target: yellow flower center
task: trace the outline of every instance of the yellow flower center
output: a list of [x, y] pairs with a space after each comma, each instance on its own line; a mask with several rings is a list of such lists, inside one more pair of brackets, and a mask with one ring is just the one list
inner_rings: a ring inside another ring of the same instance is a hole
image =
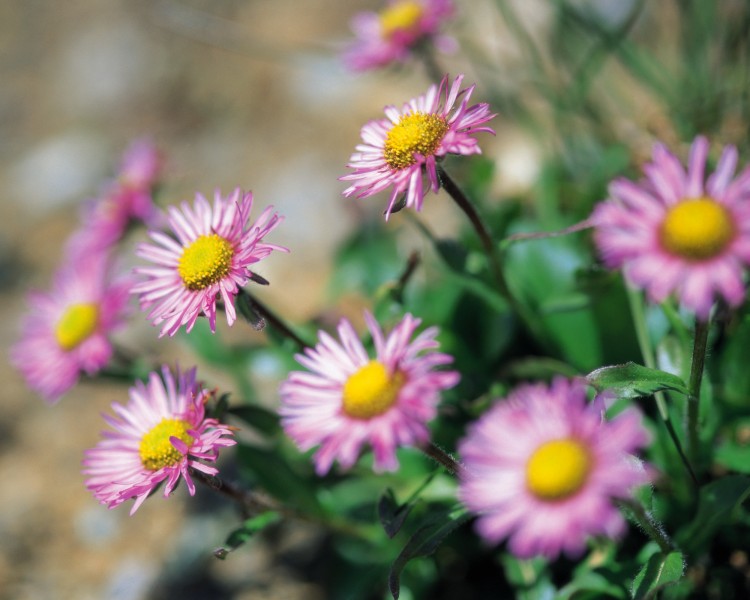
[[231, 244], [224, 238], [216, 234], [201, 236], [184, 249], [178, 265], [178, 272], [186, 287], [191, 290], [202, 290], [219, 281], [229, 273], [234, 250]]
[[395, 33], [399, 31], [410, 31], [416, 27], [423, 13], [423, 8], [418, 2], [408, 0], [395, 3], [381, 11], [379, 16], [380, 22], [381, 33], [384, 38], [389, 38]]
[[391, 128], [387, 135], [384, 147], [384, 155], [386, 162], [392, 169], [399, 170], [412, 165], [416, 163], [415, 153], [425, 156], [429, 156], [434, 154], [443, 138], [449, 129], [447, 122], [443, 117], [433, 114], [426, 114], [418, 112], [401, 116], [398, 123]]
[[721, 253], [734, 237], [735, 229], [730, 213], [720, 204], [709, 198], [704, 197], [683, 200], [669, 209], [661, 227], [661, 242], [666, 250], [681, 257], [691, 260], [699, 260], [711, 258]]
[[406, 378], [404, 374], [398, 371], [390, 376], [384, 365], [378, 361], [372, 360], [349, 377], [346, 382], [343, 389], [343, 410], [348, 416], [359, 419], [368, 419], [386, 412], [393, 405], [397, 398], [400, 390], [404, 385]]
[[179, 439], [189, 446], [193, 441], [193, 437], [188, 434], [186, 430], [191, 426], [184, 420], [164, 418], [142, 437], [139, 449], [140, 460], [146, 470], [155, 471], [167, 466], [175, 465], [183, 458], [183, 454], [177, 450], [171, 442], [169, 437], [174, 437]]
[[591, 469], [591, 457], [586, 447], [574, 439], [563, 439], [547, 442], [537, 448], [528, 461], [526, 467], [526, 479], [528, 490], [541, 500], [552, 501], [565, 499], [579, 491], [585, 483]]
[[54, 331], [56, 339], [60, 347], [66, 351], [72, 350], [88, 338], [97, 328], [99, 317], [99, 308], [97, 304], [89, 303], [82, 303], [69, 306], [57, 323]]

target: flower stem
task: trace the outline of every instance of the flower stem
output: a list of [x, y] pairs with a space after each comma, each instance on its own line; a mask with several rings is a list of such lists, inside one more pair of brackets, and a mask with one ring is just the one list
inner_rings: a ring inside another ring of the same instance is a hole
[[[649, 368], [656, 368], [654, 354], [645, 320], [645, 312], [643, 306], [643, 301], [639, 293], [632, 289], [628, 288], [627, 293], [637, 338], [645, 366]], [[697, 488], [698, 482], [696, 475], [671, 422], [664, 393], [659, 391], [654, 394], [654, 399], [663, 422], [683, 464], [693, 483]]]
[[518, 301], [511, 291], [503, 272], [494, 241], [490, 232], [482, 220], [473, 204], [439, 163], [436, 169], [442, 188], [447, 192], [467, 217], [477, 234], [487, 257], [493, 277], [500, 293], [534, 336], [547, 345], [551, 345], [540, 325], [539, 317], [524, 304]]
[[459, 462], [432, 442], [428, 442], [419, 446], [419, 449], [426, 455], [441, 465], [452, 475], [458, 476], [459, 478], [463, 476], [464, 468]]
[[696, 319], [695, 328], [695, 333], [688, 390], [687, 413], [688, 448], [691, 459], [697, 461], [699, 454], [699, 414], [700, 392], [704, 368], [710, 320]]
[[641, 503], [633, 499], [620, 499], [618, 503], [620, 507], [626, 510], [649, 537], [657, 543], [662, 553], [667, 554], [675, 550], [675, 545], [666, 533], [660, 523], [645, 509]]
[[238, 298], [239, 303], [246, 302], [248, 306], [267, 322], [276, 330], [285, 337], [291, 340], [298, 346], [300, 350], [311, 346], [287, 326], [285, 322], [272, 311], [265, 304], [261, 302], [244, 289], [240, 287], [239, 294], [242, 298]]
[[[287, 512], [281, 507], [274, 504], [269, 500], [256, 493], [242, 489], [235, 485], [221, 479], [216, 476], [212, 476], [191, 467], [190, 475], [213, 490], [226, 496], [239, 504], [245, 514], [254, 516], [265, 512], [272, 511], [283, 513]], [[284, 516], [292, 516], [288, 514]]]
[[280, 505], [259, 493], [243, 489], [216, 476], [212, 476], [190, 467], [190, 475], [211, 489], [226, 496], [237, 503], [246, 516], [254, 516], [268, 512], [273, 511], [286, 518], [301, 520], [322, 525], [343, 534], [363, 538], [367, 538], [367, 531], [355, 523], [340, 519], [330, 520], [317, 519]]

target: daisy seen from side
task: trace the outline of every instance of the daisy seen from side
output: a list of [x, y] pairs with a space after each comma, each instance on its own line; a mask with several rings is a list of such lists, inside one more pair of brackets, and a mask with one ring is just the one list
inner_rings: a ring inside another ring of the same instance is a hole
[[339, 178], [352, 183], [342, 194], [363, 199], [391, 187], [390, 199], [385, 214], [386, 221], [401, 196], [405, 196], [405, 206], [421, 210], [426, 190], [422, 177], [427, 176], [427, 189], [437, 192], [440, 186], [436, 163], [448, 154], [467, 155], [482, 153], [477, 141], [473, 136], [480, 132], [495, 133], [492, 129], [483, 125], [494, 117], [486, 103], [468, 105], [475, 85], [461, 90], [463, 75], [459, 75], [451, 84], [447, 74], [439, 85], [432, 85], [427, 93], [406, 103], [400, 112], [395, 106], [386, 106], [385, 113], [387, 118], [370, 121], [361, 130], [362, 143], [358, 145], [347, 166], [354, 171]]
[[739, 154], [733, 146], [725, 147], [712, 174], [706, 180], [705, 173], [709, 144], [705, 137], [697, 137], [691, 146], [687, 168], [662, 143], [654, 146], [652, 162], [644, 165], [645, 181], [635, 182], [622, 178], [612, 182], [609, 188], [610, 198], [596, 207], [591, 218], [594, 229], [594, 240], [605, 265], [614, 269], [621, 268], [625, 278], [634, 287], [644, 290], [651, 301], [660, 303], [673, 294], [681, 304], [705, 322], [715, 301], [720, 297], [730, 306], [738, 306], [745, 298], [744, 272], [750, 261], [750, 166], [734, 177]]
[[378, 472], [397, 469], [396, 449], [403, 446], [414, 446], [429, 441], [427, 422], [434, 418], [442, 391], [454, 386], [459, 380], [458, 372], [437, 369], [451, 363], [453, 357], [437, 351], [437, 328], [431, 326], [415, 336], [420, 320], [408, 314], [386, 335], [369, 311], [364, 318], [373, 341], [375, 357], [371, 359], [348, 319], [342, 319], [338, 327], [339, 341], [321, 330], [318, 345], [296, 356], [297, 361], [309, 371], [293, 371], [280, 387], [281, 399], [280, 413], [284, 430], [303, 452], [317, 446], [313, 459], [317, 474], [325, 475], [336, 460], [343, 469], [349, 469], [355, 464], [365, 446], [371, 446], [374, 456], [374, 470]]
[[648, 443], [649, 436], [636, 409], [628, 408], [611, 421], [603, 421], [600, 406], [587, 402], [584, 382], [557, 378], [550, 384], [528, 384], [517, 387], [506, 399], [500, 401], [471, 426], [458, 447], [465, 468], [459, 489], [459, 498], [468, 508], [479, 515], [475, 526], [481, 537], [492, 544], [508, 538], [510, 552], [523, 559], [539, 555], [553, 560], [562, 552], [572, 557], [581, 556], [589, 536], [619, 537], [625, 531], [625, 520], [612, 500], [631, 498], [634, 488], [648, 482], [651, 476], [633, 454]]
[[158, 231], [148, 232], [154, 243], [143, 243], [138, 246], [137, 255], [156, 265], [136, 268], [135, 272], [145, 278], [132, 289], [139, 297], [142, 309], [150, 309], [148, 317], [154, 325], [162, 324], [160, 335], [174, 335], [183, 324], [188, 332], [192, 329], [199, 315], [204, 314], [208, 319], [211, 331], [215, 331], [217, 298], [221, 297], [228, 324], [232, 325], [236, 318], [234, 299], [240, 290], [252, 278], [254, 265], [275, 250], [287, 252], [287, 248], [264, 242], [264, 237], [284, 220], [269, 205], [252, 225], [248, 223], [253, 204], [252, 192], [244, 193], [238, 188], [225, 199], [217, 189], [212, 206], [202, 195], [198, 194], [192, 207], [185, 201], [178, 207], [169, 207], [168, 221], [175, 238]]
[[50, 290], [46, 292], [34, 292], [28, 295], [29, 310], [22, 319], [21, 336], [10, 352], [11, 363], [20, 371], [29, 387], [38, 393], [49, 403], [55, 403], [78, 382], [81, 374], [94, 375], [107, 365], [113, 354], [113, 346], [110, 339], [112, 333], [125, 323], [132, 280], [129, 276], [113, 277], [111, 263], [106, 255], [82, 257], [65, 263], [56, 273]]
[[132, 498], [134, 502], [130, 512], [131, 516], [158, 486], [165, 481], [164, 496], [169, 496], [182, 478], [191, 496], [195, 494], [195, 486], [189, 470], [194, 469], [211, 476], [218, 474], [218, 469], [205, 462], [216, 462], [220, 449], [236, 444], [231, 428], [205, 415], [205, 405], [211, 394], [197, 382], [195, 367], [181, 373], [178, 368], [174, 374], [167, 366], [163, 366], [160, 374], [152, 371], [146, 383], [138, 381], [130, 390], [128, 404], [112, 403], [113, 415], [103, 416], [112, 429], [102, 432], [103, 439], [93, 448], [86, 451], [82, 471], [86, 478], [86, 486], [100, 502], [111, 509]]
[[450, 20], [455, 14], [455, 8], [452, 0], [390, 0], [380, 12], [367, 11], [356, 14], [351, 22], [351, 27], [357, 38], [346, 49], [343, 56], [345, 64], [354, 71], [365, 71], [408, 61], [417, 46], [429, 43], [443, 52], [453, 52], [456, 47], [456, 42], [452, 37], [441, 34], [440, 30], [446, 21]]
[[101, 194], [96, 198], [86, 203], [83, 210], [81, 227], [71, 236], [67, 244], [67, 251], [70, 256], [75, 257], [108, 251], [110, 247], [119, 242], [133, 223], [140, 222], [152, 227], [159, 226], [163, 215], [153, 202], [153, 192], [161, 173], [162, 159], [155, 145], [147, 137], [133, 142], [123, 154], [117, 178], [107, 184]]

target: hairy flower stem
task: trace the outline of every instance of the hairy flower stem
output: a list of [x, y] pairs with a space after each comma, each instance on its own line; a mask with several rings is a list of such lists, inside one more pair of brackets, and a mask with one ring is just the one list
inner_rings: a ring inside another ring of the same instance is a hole
[[693, 462], [699, 461], [699, 414], [700, 392], [703, 375], [710, 321], [697, 319], [696, 318], [693, 350], [688, 388], [687, 417], [688, 447], [689, 455]]
[[[654, 353], [647, 328], [642, 298], [639, 293], [628, 288], [627, 293], [636, 335], [646, 368], [656, 368]], [[670, 420], [666, 399], [663, 392], [659, 391], [653, 395], [661, 418], [684, 466], [694, 485], [698, 487], [698, 480], [695, 473]]]
[[463, 476], [464, 468], [459, 462], [432, 442], [428, 442], [419, 446], [419, 448], [422, 452], [445, 468], [450, 474], [458, 476], [459, 478]]
[[491, 235], [472, 203], [439, 163], [436, 170], [442, 187], [451, 197], [468, 218], [480, 240], [488, 260], [493, 277], [500, 293], [534, 336], [540, 341], [548, 343], [547, 337], [540, 326], [538, 317], [524, 304], [517, 300], [511, 291], [503, 272], [495, 244]]
[[330, 520], [316, 519], [312, 517], [280, 505], [264, 495], [248, 490], [243, 489], [216, 476], [212, 476], [190, 467], [190, 475], [211, 489], [224, 495], [238, 504], [246, 516], [255, 516], [266, 512], [273, 511], [286, 518], [302, 520], [319, 524], [343, 534], [363, 538], [367, 538], [367, 532], [355, 523], [343, 520]]
[[214, 476], [209, 475], [201, 471], [191, 468], [190, 475], [213, 490], [226, 496], [239, 504], [243, 512], [247, 515], [252, 516], [271, 511], [283, 513], [286, 512], [282, 508], [272, 503], [270, 500], [248, 490], [244, 490], [233, 484]]
[[664, 530], [661, 524], [643, 507], [641, 503], [633, 499], [622, 499], [617, 502], [623, 510], [629, 513], [638, 526], [640, 526], [647, 535], [658, 544], [660, 549], [663, 554], [668, 554], [676, 549], [674, 544]]

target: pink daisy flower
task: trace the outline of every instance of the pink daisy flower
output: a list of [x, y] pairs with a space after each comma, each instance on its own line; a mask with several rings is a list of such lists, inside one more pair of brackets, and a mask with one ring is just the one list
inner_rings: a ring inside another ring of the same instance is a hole
[[456, 44], [453, 38], [439, 34], [439, 30], [445, 21], [453, 17], [455, 11], [452, 0], [390, 0], [385, 8], [379, 12], [360, 12], [352, 19], [351, 26], [357, 38], [346, 50], [343, 57], [346, 64], [352, 70], [363, 71], [386, 66], [395, 62], [405, 62], [411, 57], [412, 51], [417, 45], [432, 42], [440, 51], [451, 52], [455, 50]]
[[282, 426], [302, 451], [319, 446], [314, 458], [317, 474], [328, 473], [335, 459], [345, 469], [352, 467], [359, 457], [362, 447], [367, 443], [374, 451], [374, 471], [395, 470], [398, 466], [395, 450], [401, 446], [413, 446], [428, 441], [429, 434], [426, 423], [435, 416], [440, 392], [455, 385], [459, 379], [458, 373], [451, 371], [436, 371], [436, 367], [452, 363], [452, 356], [436, 352], [438, 328], [430, 327], [412, 339], [421, 321], [408, 313], [387, 337], [371, 314], [365, 312], [365, 319], [374, 343], [375, 357], [371, 359], [349, 321], [342, 319], [338, 327], [339, 342], [321, 330], [317, 346], [296, 357], [297, 361], [311, 372], [293, 371], [280, 387]]
[[150, 236], [156, 244], [139, 244], [137, 255], [152, 262], [157, 266], [137, 268], [135, 272], [146, 276], [146, 280], [134, 286], [133, 293], [139, 294], [142, 309], [152, 307], [148, 318], [155, 324], [164, 323], [160, 335], [174, 335], [183, 324], [190, 332], [201, 312], [208, 317], [211, 331], [215, 331], [217, 296], [221, 296], [228, 324], [232, 325], [236, 318], [234, 299], [240, 288], [246, 284], [253, 274], [250, 267], [276, 250], [287, 252], [286, 248], [261, 241], [284, 219], [267, 207], [253, 225], [247, 225], [253, 203], [252, 193], [243, 193], [238, 187], [229, 197], [223, 198], [217, 189], [212, 207], [202, 195], [197, 194], [193, 208], [183, 201], [180, 208], [169, 207], [168, 221], [177, 239], [157, 231], [151, 231]]
[[361, 136], [364, 143], [358, 145], [347, 166], [355, 171], [339, 178], [354, 183], [343, 192], [344, 196], [368, 197], [391, 187], [392, 191], [386, 213], [387, 220], [401, 194], [406, 194], [405, 205], [421, 210], [424, 196], [423, 175], [427, 175], [429, 182], [428, 188], [437, 193], [439, 187], [436, 162], [447, 154], [468, 155], [482, 153], [473, 135], [482, 131], [494, 134], [492, 128], [479, 126], [495, 117], [485, 102], [469, 106], [469, 101], [475, 85], [460, 91], [463, 75], [459, 75], [449, 87], [447, 74], [438, 86], [432, 85], [426, 94], [410, 101], [399, 111], [395, 106], [386, 106], [385, 111], [387, 118], [368, 122], [362, 129]]
[[160, 174], [162, 161], [155, 146], [147, 138], [134, 141], [123, 155], [117, 180], [109, 183], [99, 198], [91, 201], [85, 206], [80, 229], [73, 234], [68, 243], [68, 252], [73, 257], [86, 255], [105, 251], [122, 239], [129, 225], [135, 221], [140, 221], [152, 226], [158, 226], [161, 220], [161, 214], [153, 202], [152, 192]]
[[132, 282], [128, 276], [112, 280], [109, 276], [109, 263], [107, 259], [93, 256], [66, 263], [56, 274], [50, 291], [29, 294], [30, 309], [22, 322], [22, 337], [11, 349], [11, 362], [21, 372], [30, 388], [37, 392], [48, 402], [55, 403], [76, 384], [81, 374], [94, 375], [108, 363], [114, 351], [108, 335], [123, 323]]
[[703, 183], [709, 145], [705, 137], [699, 137], [692, 144], [687, 169], [660, 143], [653, 148], [653, 161], [643, 167], [647, 180], [637, 183], [622, 178], [612, 182], [609, 189], [610, 199], [600, 204], [593, 213], [594, 239], [604, 263], [611, 268], [622, 268], [625, 278], [631, 285], [645, 290], [650, 300], [659, 303], [673, 293], [681, 304], [703, 320], [707, 319], [716, 297], [722, 298], [731, 306], [738, 306], [745, 298], [743, 272], [750, 259], [750, 167], [733, 179], [738, 157], [737, 151], [732, 145], [725, 148], [712, 175]]
[[615, 538], [624, 533], [625, 521], [612, 502], [612, 498], [629, 498], [634, 487], [647, 483], [650, 475], [631, 454], [648, 443], [649, 437], [642, 424], [640, 413], [634, 408], [626, 409], [610, 422], [603, 421], [600, 407], [587, 403], [584, 382], [557, 377], [548, 388], [545, 384], [529, 384], [520, 386], [505, 400], [498, 403], [469, 428], [467, 435], [459, 444], [459, 452], [465, 464], [465, 475], [460, 483], [459, 498], [470, 510], [479, 514], [476, 525], [479, 535], [494, 544], [508, 537], [511, 552], [522, 559], [540, 555], [554, 560], [562, 551], [574, 558], [584, 552], [587, 536], [600, 535]]
[[219, 449], [236, 444], [231, 428], [205, 416], [205, 404], [211, 394], [196, 381], [196, 368], [173, 375], [165, 365], [160, 376], [155, 372], [150, 373], [147, 385], [139, 381], [130, 390], [130, 401], [126, 406], [116, 403], [111, 404], [116, 416], [103, 416], [114, 431], [103, 431], [103, 440], [85, 453], [83, 474], [87, 476], [86, 486], [101, 503], [113, 508], [131, 498], [136, 499], [130, 511], [131, 516], [162, 481], [166, 481], [164, 496], [169, 496], [182, 476], [192, 496], [195, 492], [195, 486], [190, 474], [190, 468], [209, 475], [216, 475], [219, 470], [200, 461], [213, 462], [217, 460]]

